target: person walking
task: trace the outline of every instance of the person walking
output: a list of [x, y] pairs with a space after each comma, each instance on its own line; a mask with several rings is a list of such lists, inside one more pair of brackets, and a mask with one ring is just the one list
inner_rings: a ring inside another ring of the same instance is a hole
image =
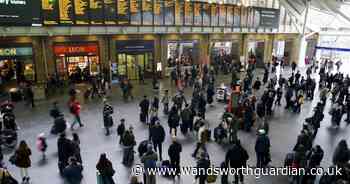
[[161, 101], [163, 105], [163, 113], [166, 115], [168, 115], [169, 111], [169, 106], [170, 98], [168, 90], [165, 90], [164, 95]]
[[148, 115], [150, 104], [149, 99], [148, 101], [147, 96], [144, 96], [143, 100], [140, 102], [139, 106], [141, 110], [140, 119], [141, 122], [143, 123], [147, 123], [148, 121]]
[[63, 175], [63, 171], [66, 166], [68, 165], [68, 161], [69, 157], [74, 156], [75, 152], [75, 150], [72, 141], [66, 138], [66, 134], [64, 133], [62, 133], [58, 139], [57, 143], [58, 151], [58, 167], [61, 175]]
[[77, 133], [73, 133], [72, 135], [73, 137], [72, 142], [74, 150], [74, 156], [79, 163], [82, 164], [81, 152], [80, 145], [80, 139]]
[[110, 129], [113, 125], [113, 120], [112, 115], [114, 112], [114, 110], [112, 106], [108, 103], [106, 99], [104, 99], [103, 116], [104, 126], [106, 130], [105, 136], [106, 134], [106, 136], [110, 135]]
[[74, 116], [74, 120], [72, 124], [71, 125], [71, 129], [73, 132], [74, 128], [74, 125], [78, 123], [80, 127], [81, 127], [85, 126], [82, 124], [80, 116], [81, 106], [79, 102], [76, 98], [72, 98], [72, 99], [69, 105], [71, 114]]
[[36, 143], [38, 151], [42, 153], [42, 160], [45, 160], [46, 158], [45, 152], [46, 152], [48, 146], [47, 143], [45, 135], [45, 133], [40, 133], [37, 138], [37, 139]]
[[189, 128], [193, 127], [192, 112], [192, 111], [189, 105], [187, 104], [186, 104], [184, 109], [182, 110], [181, 115], [182, 124], [181, 125], [181, 130], [183, 134], [186, 134], [187, 133]]
[[123, 151], [123, 159], [122, 163], [127, 166], [130, 166], [132, 163], [134, 159], [134, 149], [133, 149], [136, 144], [135, 137], [133, 133], [133, 127], [130, 126], [128, 130], [124, 133], [122, 141], [122, 145], [124, 146]]
[[[182, 150], [182, 145], [177, 141], [175, 136], [173, 136], [172, 139], [172, 143], [169, 147], [168, 150], [168, 154], [170, 161], [171, 167], [176, 169], [176, 173], [180, 178], [180, 157]], [[174, 177], [175, 179], [175, 176]]]
[[122, 139], [125, 132], [125, 120], [123, 117], [120, 121], [120, 123], [117, 128], [117, 133], [119, 137], [119, 144], [122, 144]]
[[195, 176], [195, 180], [199, 179], [199, 184], [206, 184], [206, 182], [208, 175], [206, 171], [207, 171], [210, 166], [210, 161], [207, 154], [203, 153], [200, 155], [200, 159], [197, 162], [197, 168], [199, 171], [202, 170], [205, 172], [197, 172], [199, 173]]
[[20, 167], [21, 178], [22, 176], [22, 183], [27, 182], [29, 183], [30, 178], [28, 174], [28, 168], [31, 167], [31, 161], [30, 157], [32, 153], [31, 154], [31, 150], [28, 146], [27, 143], [23, 140], [22, 140], [19, 145], [18, 149], [15, 151], [15, 155], [16, 159], [15, 164], [19, 169]]
[[[226, 155], [226, 160], [225, 162], [232, 168], [237, 169], [237, 171], [239, 171], [238, 168], [240, 168], [245, 167], [249, 158], [249, 156], [247, 152], [241, 145], [240, 141], [238, 140], [234, 143], [233, 147], [230, 149], [229, 150]], [[243, 183], [244, 179], [243, 172], [241, 171], [236, 173], [235, 174], [235, 183], [238, 184], [240, 180], [241, 183]]]
[[107, 157], [105, 153], [101, 154], [98, 162], [96, 166], [96, 168], [99, 173], [99, 175], [101, 178], [102, 183], [100, 184], [115, 184], [115, 182], [113, 179], [113, 177], [115, 173], [115, 171], [113, 167], [112, 163]]
[[165, 131], [163, 127], [160, 123], [160, 121], [157, 121], [156, 124], [151, 127], [150, 136], [153, 143], [153, 145], [156, 152], [158, 148], [159, 154], [159, 158], [161, 162], [162, 160], [162, 143], [164, 142], [165, 138]]
[[333, 155], [333, 159], [332, 160], [334, 165], [341, 166], [339, 167], [343, 166], [350, 161], [350, 149], [348, 147], [346, 140], [344, 140], [344, 139], [340, 141], [335, 150]]
[[180, 117], [179, 115], [176, 107], [173, 107], [168, 117], [169, 133], [171, 135], [172, 135], [174, 134], [176, 137], [177, 133], [177, 128], [179, 125]]
[[256, 167], [261, 168], [265, 167], [269, 162], [270, 146], [270, 141], [266, 134], [265, 130], [259, 130], [259, 135], [256, 141], [255, 148], [256, 153], [257, 157], [257, 162]]
[[82, 168], [81, 162], [80, 164], [74, 156], [72, 157], [70, 157], [68, 162], [69, 164], [63, 171], [63, 175], [68, 184], [80, 184], [82, 180], [83, 176], [82, 172], [83, 170], [83, 166]]
[[144, 183], [147, 184], [156, 184], [156, 175], [153, 173], [148, 172], [149, 169], [153, 169], [156, 168], [156, 163], [158, 159], [158, 158], [157, 154], [153, 151], [153, 147], [150, 143], [147, 147], [147, 151], [141, 158], [141, 163], [145, 164], [144, 165], [144, 171], [145, 169], [144, 176]]

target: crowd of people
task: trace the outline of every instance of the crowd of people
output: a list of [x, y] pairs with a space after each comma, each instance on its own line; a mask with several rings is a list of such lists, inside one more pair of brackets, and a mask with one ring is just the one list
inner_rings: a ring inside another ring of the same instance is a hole
[[[154, 168], [159, 167], [177, 168], [177, 174], [169, 174], [164, 176], [174, 179], [181, 176], [180, 169], [182, 162], [182, 145], [178, 138], [179, 133], [194, 137], [196, 141], [195, 148], [191, 156], [197, 161], [197, 168], [209, 168], [212, 164], [207, 145], [213, 138], [219, 145], [230, 146], [223, 159], [220, 168], [240, 168], [246, 166], [249, 159], [253, 157], [240, 142], [244, 141], [237, 135], [239, 131], [250, 132], [255, 128], [257, 136], [254, 149], [256, 153], [256, 168], [268, 168], [272, 160], [271, 153], [272, 146], [269, 139], [270, 129], [269, 121], [276, 109], [285, 104], [284, 108], [291, 113], [301, 113], [305, 101], [315, 99], [317, 85], [315, 71], [319, 71], [320, 80], [318, 81], [319, 91], [319, 101], [314, 109], [313, 115], [305, 119], [302, 130], [293, 149], [286, 155], [285, 166], [296, 168], [305, 168], [308, 172], [312, 168], [320, 166], [324, 156], [321, 146], [313, 143], [324, 118], [324, 111], [327, 103], [332, 103], [329, 113], [332, 118], [331, 125], [337, 129], [342, 121], [343, 114], [347, 114], [346, 122], [350, 123], [350, 94], [348, 89], [350, 84], [350, 78], [339, 72], [334, 73], [333, 69], [328, 64], [320, 65], [319, 70], [313, 65], [308, 67], [304, 75], [296, 68], [296, 63], [292, 63], [292, 71], [289, 76], [278, 74], [278, 70], [286, 70], [277, 63], [265, 66], [262, 82], [256, 72], [255, 62], [251, 62], [243, 75], [239, 72], [241, 68], [237, 65], [231, 63], [227, 72], [226, 68], [220, 72], [226, 74], [231, 72], [231, 82], [228, 87], [233, 89], [231, 96], [234, 100], [230, 100], [212, 133], [211, 127], [207, 115], [207, 107], [212, 105], [214, 101], [217, 69], [208, 65], [194, 66], [189, 70], [183, 71], [180, 65], [171, 72], [172, 85], [177, 87], [178, 92], [172, 96], [166, 89], [161, 97], [157, 94], [151, 98], [145, 95], [138, 105], [140, 109], [139, 119], [148, 129], [148, 139], [137, 143], [133, 125], [127, 128], [124, 117], [118, 124], [117, 131], [119, 142], [123, 149], [122, 164], [128, 167], [132, 167], [134, 163], [134, 150], [137, 145], [138, 155], [144, 168]], [[83, 161], [81, 155], [79, 134], [74, 132], [77, 124], [81, 129], [84, 125], [80, 117], [81, 105], [77, 97], [76, 89], [72, 88], [68, 91], [70, 96], [67, 107], [75, 120], [70, 124], [66, 121], [58, 102], [54, 102], [50, 114], [54, 121], [51, 133], [57, 135], [58, 169], [62, 177], [70, 184], [80, 184], [83, 178]], [[334, 153], [332, 167], [337, 166], [343, 168], [343, 176], [327, 175], [321, 176], [320, 184], [333, 184], [341, 182], [345, 183], [350, 181], [350, 151], [345, 140], [341, 140]], [[27, 170], [31, 167], [31, 149], [25, 141], [20, 141], [19, 146], [10, 158], [10, 162], [20, 168], [23, 183], [29, 183], [30, 177]], [[96, 165], [98, 181], [104, 184], [111, 184], [116, 183], [113, 178], [116, 172], [106, 153], [102, 153]], [[103, 108], [101, 112], [106, 136], [110, 135], [110, 129], [114, 124], [112, 115], [115, 111], [108, 99], [103, 98]], [[14, 106], [9, 102], [1, 107], [4, 126], [0, 129], [17, 131], [13, 110]], [[309, 175], [291, 176], [292, 182], [300, 184], [315, 183], [316, 178]], [[45, 153], [47, 148], [46, 135], [42, 133], [38, 135], [36, 145], [45, 160]], [[200, 184], [216, 182], [216, 176], [199, 173], [193, 178]], [[155, 184], [157, 179], [153, 173], [145, 172], [142, 179], [145, 184]], [[163, 144], [168, 136], [172, 141], [167, 151], [168, 160], [164, 159]], [[2, 167], [0, 177], [10, 180], [14, 179], [6, 168]], [[123, 88], [124, 100], [134, 96], [124, 88], [132, 88], [127, 81]], [[234, 183], [244, 183], [243, 172], [237, 172], [234, 178]], [[221, 184], [228, 184], [230, 180], [229, 175], [221, 175]], [[167, 130], [159, 117], [160, 113], [167, 116]], [[190, 98], [184, 94], [184, 88], [192, 88], [192, 94]], [[138, 177], [133, 176], [130, 184], [139, 184]], [[69, 127], [73, 132], [72, 138], [68, 138], [66, 132]], [[0, 148], [1, 164], [3, 157]]]

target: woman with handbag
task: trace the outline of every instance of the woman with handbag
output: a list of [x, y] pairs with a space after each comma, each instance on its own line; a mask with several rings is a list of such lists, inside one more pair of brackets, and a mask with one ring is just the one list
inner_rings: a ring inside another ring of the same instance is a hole
[[15, 161], [15, 165], [20, 168], [21, 174], [21, 175], [23, 182], [29, 182], [30, 179], [28, 173], [28, 168], [31, 167], [31, 160], [30, 158], [31, 154], [31, 150], [28, 146], [26, 142], [23, 139], [20, 143], [18, 148], [15, 153], [16, 157]]
[[115, 175], [115, 171], [113, 168], [111, 161], [107, 159], [106, 154], [104, 153], [100, 155], [100, 158], [96, 166], [96, 170], [97, 169], [99, 173], [98, 177], [100, 177], [101, 184], [115, 184], [114, 180], [113, 179], [114, 173]]

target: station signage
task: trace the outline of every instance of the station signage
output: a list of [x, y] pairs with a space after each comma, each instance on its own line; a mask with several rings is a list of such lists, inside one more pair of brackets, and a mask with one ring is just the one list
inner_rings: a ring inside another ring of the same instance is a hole
[[3, 25], [7, 25], [11, 26], [14, 25], [21, 25], [25, 26], [32, 25], [37, 25], [41, 24], [40, 7], [40, 1], [36, 0], [0, 0], [0, 23]]
[[88, 44], [86, 45], [58, 45], [54, 46], [54, 51], [55, 55], [64, 55], [69, 54], [67, 55], [76, 54], [94, 54], [98, 53], [98, 46], [95, 44]]
[[15, 48], [16, 47], [12, 48], [0, 48], [0, 57], [3, 56], [3, 57], [5, 56], [9, 57], [7, 56], [28, 56], [32, 55], [32, 48], [30, 47], [21, 47]]
[[260, 21], [259, 26], [262, 27], [278, 28], [279, 25], [280, 11], [279, 9], [263, 8], [256, 8], [256, 11], [258, 11], [260, 16]]

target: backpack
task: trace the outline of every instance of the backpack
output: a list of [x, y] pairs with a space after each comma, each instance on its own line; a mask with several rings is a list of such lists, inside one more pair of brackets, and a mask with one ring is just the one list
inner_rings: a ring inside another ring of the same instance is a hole
[[151, 159], [147, 159], [145, 162], [145, 167], [148, 168], [156, 168], [156, 160]]

